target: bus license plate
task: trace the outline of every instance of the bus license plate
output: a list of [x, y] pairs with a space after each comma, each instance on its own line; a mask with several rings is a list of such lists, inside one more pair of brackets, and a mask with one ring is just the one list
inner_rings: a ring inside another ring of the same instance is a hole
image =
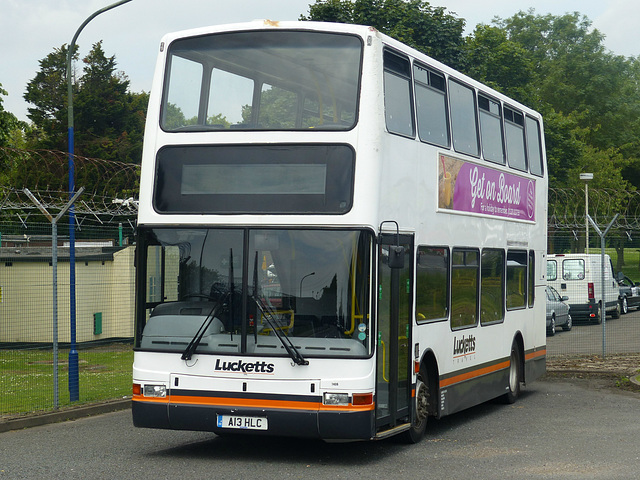
[[263, 417], [235, 416], [233, 415], [217, 415], [217, 426], [220, 428], [241, 429], [258, 430], [268, 430], [268, 425], [267, 418]]

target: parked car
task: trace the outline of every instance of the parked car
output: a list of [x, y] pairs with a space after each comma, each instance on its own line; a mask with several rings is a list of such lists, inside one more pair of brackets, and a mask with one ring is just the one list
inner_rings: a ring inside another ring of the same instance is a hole
[[640, 283], [636, 282], [621, 273], [618, 276], [619, 289], [620, 293], [620, 301], [621, 311], [623, 314], [627, 313], [629, 308], [640, 308]]
[[551, 336], [555, 335], [557, 327], [561, 327], [566, 331], [570, 331], [572, 328], [572, 320], [570, 312], [570, 307], [566, 302], [569, 298], [566, 296], [560, 296], [556, 289], [550, 286], [546, 286], [546, 295], [547, 299], [546, 304], [546, 321], [547, 335]]
[[600, 254], [568, 253], [570, 254], [552, 254], [547, 257], [547, 285], [552, 286], [563, 295], [568, 297], [568, 303], [571, 308], [571, 314], [574, 321], [583, 320], [599, 324], [603, 321], [603, 311], [615, 318], [619, 318], [621, 311], [619, 287], [617, 278], [614, 274], [613, 266], [609, 254], [604, 254], [604, 260]]

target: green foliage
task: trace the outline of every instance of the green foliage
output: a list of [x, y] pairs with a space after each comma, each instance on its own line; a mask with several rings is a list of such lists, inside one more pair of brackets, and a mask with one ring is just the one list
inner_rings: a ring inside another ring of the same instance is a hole
[[[102, 42], [97, 42], [83, 60], [84, 66], [82, 76], [74, 81], [72, 88], [74, 111], [74, 150], [76, 155], [109, 160], [139, 163], [141, 159], [143, 133], [148, 99], [148, 93], [129, 93], [129, 81], [123, 73], [117, 72], [115, 56], [107, 57], [102, 47]], [[34, 131], [27, 145], [31, 148], [66, 151], [68, 147], [67, 88], [66, 66], [67, 46], [62, 46], [40, 61], [40, 70], [28, 84], [24, 98], [35, 106], [28, 109], [28, 115], [34, 126]]]
[[301, 16], [301, 20], [306, 20], [358, 24], [371, 26], [388, 35], [434, 58], [455, 68], [460, 68], [463, 63], [462, 53], [464, 20], [447, 13], [444, 7], [435, 7], [421, 0], [316, 0], [316, 3], [309, 6], [309, 17]]
[[[15, 147], [20, 145], [22, 138], [22, 132], [26, 127], [25, 123], [19, 121], [13, 114], [4, 110], [2, 95], [7, 95], [7, 92], [2, 88], [2, 84], [0, 84], [0, 147]], [[0, 168], [4, 168], [1, 162], [0, 164]]]
[[[560, 15], [537, 15], [534, 10], [521, 11], [507, 19], [496, 18], [491, 25], [478, 25], [470, 36], [463, 37], [464, 19], [422, 0], [315, 0], [301, 20], [349, 23], [369, 25], [475, 78], [542, 113], [544, 117], [550, 187], [579, 187], [578, 172], [594, 172], [593, 188], [629, 189], [640, 187], [640, 59], [617, 56], [604, 48], [602, 33], [592, 27], [590, 20], [577, 12]], [[84, 156], [128, 162], [140, 162], [148, 94], [129, 92], [129, 81], [123, 73], [116, 71], [115, 56], [107, 57], [99, 41], [84, 59], [83, 75], [74, 81], [76, 153]], [[27, 111], [32, 124], [29, 128], [2, 109], [2, 95], [6, 93], [0, 89], [0, 146], [67, 150], [66, 46], [61, 46], [40, 61], [40, 70], [27, 86], [24, 97], [33, 106]], [[281, 119], [291, 116], [285, 109], [286, 92], [273, 89], [264, 96], [269, 102], [261, 112], [259, 122], [274, 128], [286, 128]], [[164, 121], [168, 127], [192, 124], [178, 108], [169, 108]], [[11, 166], [3, 163], [1, 177], [23, 178], [25, 172], [10, 172]], [[226, 118], [219, 116], [208, 119], [209, 124], [229, 126]]]
[[[28, 116], [34, 126], [34, 134], [29, 143], [29, 147], [34, 148], [65, 150], [67, 143], [67, 97], [66, 62], [68, 49], [64, 44], [61, 48], [57, 48], [40, 61], [40, 70], [28, 84], [23, 98], [35, 107], [28, 107]], [[77, 58], [77, 45], [73, 57]]]
[[74, 99], [74, 108], [76, 128], [75, 141], [77, 154], [95, 158], [125, 160], [127, 153], [127, 144], [128, 136], [124, 126], [126, 119], [128, 103], [127, 91], [129, 82], [124, 76], [116, 74], [115, 57], [106, 57], [99, 41], [84, 60], [84, 73], [79, 82], [79, 90]]
[[472, 35], [467, 38], [464, 46], [466, 57], [466, 73], [476, 79], [524, 104], [531, 105], [539, 103], [536, 85], [537, 72], [532, 54], [521, 44], [508, 38], [506, 31], [495, 26], [478, 25]]
[[560, 16], [535, 14], [532, 9], [507, 19], [496, 19], [492, 26], [480, 25], [466, 41], [469, 74], [544, 114], [548, 167], [551, 187], [574, 187], [580, 185], [579, 172], [594, 172], [593, 187], [623, 190], [640, 186], [640, 141], [640, 66], [638, 60], [615, 55], [604, 48], [602, 34], [596, 29], [592, 29], [590, 20], [576, 12]]

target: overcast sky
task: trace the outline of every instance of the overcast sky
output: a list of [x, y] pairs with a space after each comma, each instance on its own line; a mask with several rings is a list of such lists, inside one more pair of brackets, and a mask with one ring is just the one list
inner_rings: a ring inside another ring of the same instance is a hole
[[[313, 0], [133, 0], [98, 16], [82, 30], [77, 42], [80, 47], [80, 58], [84, 57], [95, 42], [103, 40], [103, 48], [107, 56], [115, 55], [118, 69], [129, 77], [131, 91], [138, 92], [150, 90], [158, 43], [164, 33], [203, 26], [263, 19], [282, 20], [297, 20], [301, 14], [307, 14], [309, 5]], [[56, 48], [69, 43], [78, 27], [94, 12], [111, 4], [117, 0], [0, 0], [0, 83], [8, 95], [2, 97], [4, 109], [14, 114], [21, 120], [27, 120], [27, 105], [23, 98], [27, 83], [34, 78], [39, 69], [39, 62]], [[466, 20], [468, 34], [479, 23], [489, 24], [495, 16], [506, 18], [521, 10], [535, 9], [535, 13], [557, 15], [577, 11], [587, 16], [606, 37], [605, 46], [616, 54], [628, 56], [640, 55], [640, 0], [433, 0], [431, 5], [444, 7], [450, 12]]]

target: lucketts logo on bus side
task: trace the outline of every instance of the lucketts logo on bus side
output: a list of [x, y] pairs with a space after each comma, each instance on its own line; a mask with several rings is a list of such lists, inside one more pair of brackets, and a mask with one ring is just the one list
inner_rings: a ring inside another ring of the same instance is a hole
[[219, 360], [217, 358], [214, 371], [227, 372], [256, 373], [273, 373], [275, 367], [273, 363], [268, 363], [264, 361], [246, 362], [241, 360], [228, 362]]
[[470, 334], [470, 335], [459, 338], [454, 336], [453, 353], [455, 355], [466, 355], [471, 353], [475, 353], [476, 343], [476, 337]]

